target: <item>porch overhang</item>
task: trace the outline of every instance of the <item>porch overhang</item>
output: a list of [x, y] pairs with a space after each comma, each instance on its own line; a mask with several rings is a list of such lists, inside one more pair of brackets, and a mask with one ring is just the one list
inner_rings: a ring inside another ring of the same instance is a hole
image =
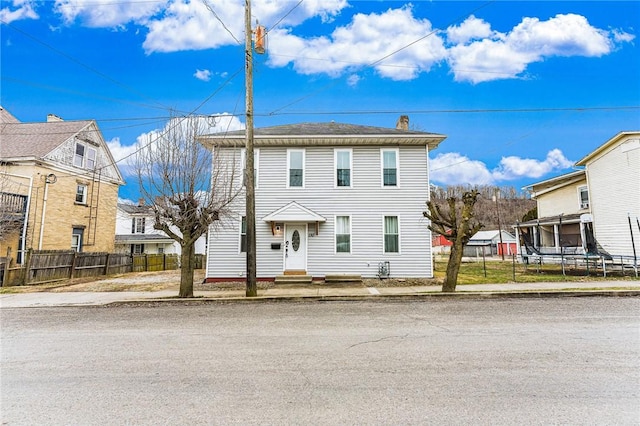
[[326, 222], [326, 218], [299, 204], [295, 202], [291, 202], [286, 205], [276, 210], [261, 219], [264, 221], [271, 223], [272, 234], [276, 235], [276, 223], [289, 223], [293, 222], [304, 223], [315, 223], [316, 236], [319, 232], [319, 223]]

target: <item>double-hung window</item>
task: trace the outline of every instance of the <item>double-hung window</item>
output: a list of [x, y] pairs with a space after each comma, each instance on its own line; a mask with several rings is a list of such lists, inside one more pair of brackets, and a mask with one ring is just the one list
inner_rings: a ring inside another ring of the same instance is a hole
[[336, 216], [335, 229], [336, 253], [351, 253], [351, 223], [350, 216]]
[[305, 152], [304, 149], [289, 149], [287, 152], [287, 187], [304, 187]]
[[382, 185], [382, 187], [394, 187], [398, 186], [398, 149], [382, 149], [381, 154]]
[[242, 216], [241, 220], [240, 229], [240, 252], [242, 253], [247, 251], [247, 229], [246, 216]]
[[87, 196], [88, 188], [86, 184], [77, 184], [77, 189], [76, 193], [75, 202], [78, 204], [87, 204]]
[[352, 153], [352, 149], [335, 149], [334, 153], [335, 173], [335, 187], [351, 187]]
[[384, 216], [384, 253], [399, 253], [399, 224], [397, 216]]
[[136, 234], [145, 233], [145, 218], [143, 217], [136, 217], [132, 218], [132, 229], [131, 234]]
[[[254, 149], [254, 187], [258, 188], [259, 164], [259, 149]], [[242, 176], [243, 187], [246, 186], [246, 149], [243, 148], [241, 152]]]
[[95, 168], [96, 162], [97, 150], [82, 143], [76, 142], [74, 159], [73, 162], [74, 166], [91, 170]]
[[586, 186], [582, 186], [578, 188], [580, 205], [580, 209], [588, 209], [589, 207], [589, 200], [588, 187]]

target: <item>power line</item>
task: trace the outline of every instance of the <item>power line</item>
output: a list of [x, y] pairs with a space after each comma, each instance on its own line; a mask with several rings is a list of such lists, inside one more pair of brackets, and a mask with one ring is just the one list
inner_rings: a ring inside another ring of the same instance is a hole
[[219, 16], [213, 9], [209, 3], [205, 0], [201, 0], [205, 7], [210, 11], [223, 27], [231, 37], [235, 40], [238, 45], [241, 45], [241, 43], [235, 36], [222, 20]]
[[2, 80], [10, 81], [16, 83], [24, 85], [56, 92], [64, 93], [96, 99], [139, 106], [146, 108], [166, 110], [167, 108], [163, 106], [159, 106], [135, 102], [127, 100], [100, 96], [93, 94], [79, 91], [71, 90], [59, 87], [41, 84], [2, 75]]
[[106, 80], [111, 82], [137, 95], [149, 100], [166, 109], [167, 107], [153, 99], [139, 92], [90, 66], [85, 64], [74, 57], [62, 51], [43, 41], [23, 30], [1, 19], [0, 22], [5, 25], [26, 37], [42, 45], [56, 53], [75, 63]]
[[576, 112], [585, 111], [605, 111], [628, 110], [635, 110], [640, 109], [640, 105], [631, 105], [629, 106], [591, 107], [553, 107], [531, 108], [513, 108], [491, 109], [444, 109], [422, 110], [364, 110], [342, 111], [299, 111], [255, 114], [262, 116], [293, 115], [367, 115], [390, 114], [406, 113], [407, 114], [468, 114], [491, 113], [524, 113], [547, 112], [555, 112], [572, 111]]

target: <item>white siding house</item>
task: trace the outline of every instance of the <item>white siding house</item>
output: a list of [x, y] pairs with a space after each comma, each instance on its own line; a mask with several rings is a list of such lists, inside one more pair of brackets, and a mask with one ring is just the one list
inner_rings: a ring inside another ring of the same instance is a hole
[[[254, 135], [256, 180], [255, 189], [257, 272], [258, 279], [269, 280], [284, 274], [306, 274], [319, 279], [329, 274], [357, 274], [363, 277], [378, 276], [380, 263], [389, 262], [391, 277], [432, 277], [431, 234], [422, 213], [429, 198], [428, 153], [446, 138], [442, 135], [413, 131], [403, 129], [332, 123], [307, 123], [255, 129]], [[245, 196], [240, 196], [235, 207], [236, 217], [218, 230], [210, 232], [206, 280], [224, 280], [245, 277], [246, 259], [244, 235]], [[241, 170], [244, 159], [244, 131], [203, 136], [199, 140], [214, 151], [215, 164], [235, 164], [235, 170]]]
[[[149, 205], [139, 205], [119, 203], [117, 206], [115, 250], [120, 253], [143, 254], [181, 254], [181, 249], [180, 244], [160, 230], [154, 229], [154, 218], [152, 210]], [[196, 241], [195, 248], [195, 254], [204, 254], [206, 250], [206, 237], [204, 235]]]
[[[605, 250], [612, 254], [619, 255], [634, 256], [633, 247], [635, 243], [636, 255], [640, 258], [640, 232], [637, 222], [640, 217], [640, 131], [621, 132], [579, 161], [576, 165], [585, 167], [589, 190], [595, 237]], [[632, 240], [631, 230], [635, 231]], [[628, 222], [631, 218], [631, 228]]]
[[640, 258], [640, 230], [637, 225], [640, 218], [640, 131], [619, 133], [575, 164], [582, 169], [526, 187], [537, 201], [538, 219], [518, 224], [518, 229], [521, 239], [530, 255], [533, 251], [543, 254], [563, 253], [576, 254], [599, 254]]

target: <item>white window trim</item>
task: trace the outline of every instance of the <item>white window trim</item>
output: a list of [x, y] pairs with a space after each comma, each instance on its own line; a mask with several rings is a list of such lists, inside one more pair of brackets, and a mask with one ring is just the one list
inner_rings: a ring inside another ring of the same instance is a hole
[[[349, 255], [353, 253], [353, 244], [352, 221], [352, 215], [334, 215], [334, 237], [333, 241], [334, 249], [334, 254], [341, 255]], [[337, 252], [337, 217], [348, 217], [349, 221], [349, 230], [348, 228], [350, 238], [349, 247], [349, 252]]]
[[[402, 248], [401, 239], [401, 223], [400, 216], [396, 214], [386, 214], [382, 216], [382, 253], [385, 255], [392, 255], [396, 256], [401, 254], [401, 246]], [[398, 226], [398, 252], [386, 252], [385, 247], [385, 217], [396, 217]]]
[[[286, 188], [297, 189], [304, 189], [306, 182], [306, 152], [304, 148], [300, 149], [296, 148], [297, 149], [287, 149], [287, 159], [286, 182]], [[291, 153], [294, 152], [302, 152], [302, 186], [290, 186], [290, 171]]]
[[[78, 183], [77, 186], [75, 203], [78, 204], [85, 205], [87, 204], [88, 192], [88, 185]], [[84, 188], [82, 201], [77, 201], [78, 190], [81, 186], [82, 187]]]
[[[254, 151], [254, 188], [258, 188], [259, 184], [259, 152], [261, 151], [257, 147]], [[244, 187], [245, 185], [245, 181], [244, 177], [246, 166], [246, 148], [241, 148], [241, 163], [242, 181]]]
[[[381, 188], [400, 188], [400, 179], [399, 156], [399, 148], [380, 148], [380, 178], [381, 178], [380, 182]], [[396, 186], [384, 186], [384, 152], [388, 152], [386, 151], [391, 151], [395, 152], [396, 165]]]
[[[334, 166], [333, 170], [334, 180], [334, 188], [337, 189], [349, 188], [353, 188], [353, 179], [354, 175], [353, 170], [353, 150], [350, 148], [334, 148]], [[338, 152], [349, 152], [349, 163], [350, 177], [349, 186], [338, 186], [337, 172]]]
[[[93, 152], [93, 159], [94, 163], [92, 169], [96, 168], [97, 160], [97, 149], [92, 147], [87, 144], [76, 141], [74, 147], [73, 166], [76, 167], [87, 169], [87, 159], [89, 156], [89, 151]], [[78, 145], [83, 146], [84, 148], [84, 153], [81, 159], [81, 164], [79, 165], [76, 164], [76, 158], [77, 154], [76, 151]]]
[[[134, 216], [133, 218], [134, 224], [133, 228], [133, 233], [134, 235], [141, 234], [146, 234], [146, 217], [138, 216]], [[139, 221], [141, 222], [140, 225], [142, 226], [139, 226]]]
[[[586, 185], [582, 185], [577, 188], [578, 195], [579, 209], [581, 210], [585, 210], [590, 208], [590, 199], [589, 195], [588, 186]], [[585, 207], [583, 204], [581, 195], [583, 191], [586, 191], [587, 195], [587, 204]]]

